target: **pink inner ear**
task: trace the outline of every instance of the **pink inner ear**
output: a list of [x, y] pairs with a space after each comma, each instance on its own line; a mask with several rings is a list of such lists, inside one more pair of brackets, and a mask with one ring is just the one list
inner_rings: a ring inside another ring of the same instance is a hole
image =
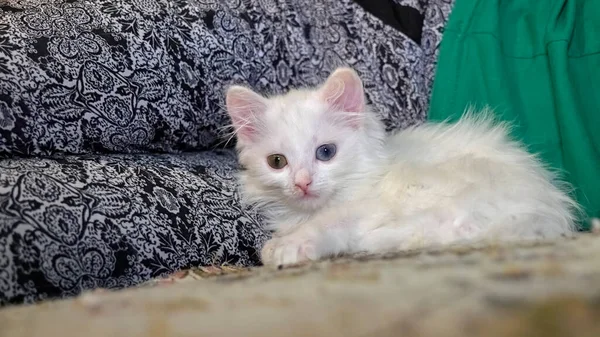
[[354, 126], [358, 126], [357, 118], [356, 114], [364, 111], [365, 103], [364, 92], [362, 82], [358, 76], [353, 70], [347, 68], [343, 68], [336, 71], [328, 78], [320, 92], [323, 98], [331, 107], [333, 111], [349, 113], [348, 120]]
[[259, 119], [265, 112], [267, 108], [266, 99], [249, 89], [238, 86], [233, 86], [227, 91], [226, 102], [227, 110], [230, 116], [238, 138], [249, 141], [255, 139], [258, 132], [258, 127]]
[[334, 72], [327, 80], [323, 88], [323, 97], [337, 109], [346, 112], [362, 112], [364, 108], [364, 93], [361, 80], [355, 72], [349, 69], [342, 69]]

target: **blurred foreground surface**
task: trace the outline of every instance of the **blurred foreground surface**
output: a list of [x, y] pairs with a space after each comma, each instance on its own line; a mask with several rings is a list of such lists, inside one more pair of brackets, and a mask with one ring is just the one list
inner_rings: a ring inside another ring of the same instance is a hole
[[457, 336], [511, 336], [550, 337], [559, 336], [600, 337], [600, 235], [584, 234], [574, 239], [526, 245], [495, 247], [457, 247], [384, 256], [328, 261], [278, 270], [265, 268], [244, 269], [224, 268], [206, 268], [182, 272], [139, 288], [115, 292], [96, 291], [71, 300], [49, 302], [30, 306], [12, 307], [0, 310], [0, 336], [90, 337], [121, 336], [189, 336], [242, 335], [247, 337], [262, 336]]

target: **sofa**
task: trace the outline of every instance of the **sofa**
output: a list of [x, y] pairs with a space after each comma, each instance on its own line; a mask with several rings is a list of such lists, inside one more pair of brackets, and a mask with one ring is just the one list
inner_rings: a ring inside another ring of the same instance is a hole
[[179, 272], [132, 289], [113, 291], [94, 290], [66, 300], [45, 302], [34, 305], [13, 306], [0, 310], [0, 336], [15, 337], [96, 337], [117, 336], [140, 337], [194, 337], [198, 336], [293, 337], [317, 336], [336, 337], [512, 337], [517, 336], [600, 337], [600, 263], [600, 234], [582, 233], [571, 239], [517, 244], [506, 243], [487, 247], [464, 245], [381, 255], [334, 259], [281, 268], [258, 267], [250, 268], [203, 267]]
[[100, 288], [115, 289], [133, 286], [176, 271], [198, 266], [259, 266], [259, 250], [270, 234], [261, 226], [260, 211], [240, 203], [235, 176], [238, 169], [233, 141], [225, 136], [229, 120], [224, 109], [224, 91], [230, 84], [243, 84], [265, 93], [279, 93], [293, 87], [319, 84], [336, 66], [347, 65], [355, 68], [364, 80], [368, 102], [379, 112], [389, 131], [419, 123], [425, 119], [442, 30], [452, 7], [452, 0], [383, 0], [371, 1], [323, 0], [0, 0], [0, 305], [27, 303], [76, 295], [85, 290]]

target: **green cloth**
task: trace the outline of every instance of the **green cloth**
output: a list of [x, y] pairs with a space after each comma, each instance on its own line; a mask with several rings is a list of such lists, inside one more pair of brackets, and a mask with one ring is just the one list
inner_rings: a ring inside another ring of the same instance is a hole
[[600, 217], [600, 0], [456, 0], [442, 40], [429, 114], [431, 120], [457, 120], [468, 105], [476, 107], [490, 106], [494, 109], [499, 119], [514, 122], [514, 136], [525, 143], [531, 151], [537, 153], [552, 167], [562, 173], [562, 177], [574, 186], [577, 200], [584, 208], [588, 217]]

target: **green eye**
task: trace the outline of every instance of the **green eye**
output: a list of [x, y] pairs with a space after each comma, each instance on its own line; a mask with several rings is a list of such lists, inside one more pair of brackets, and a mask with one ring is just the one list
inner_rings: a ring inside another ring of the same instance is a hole
[[287, 164], [287, 160], [285, 156], [280, 154], [274, 154], [267, 157], [267, 161], [268, 165], [274, 169], [278, 170], [284, 168]]

